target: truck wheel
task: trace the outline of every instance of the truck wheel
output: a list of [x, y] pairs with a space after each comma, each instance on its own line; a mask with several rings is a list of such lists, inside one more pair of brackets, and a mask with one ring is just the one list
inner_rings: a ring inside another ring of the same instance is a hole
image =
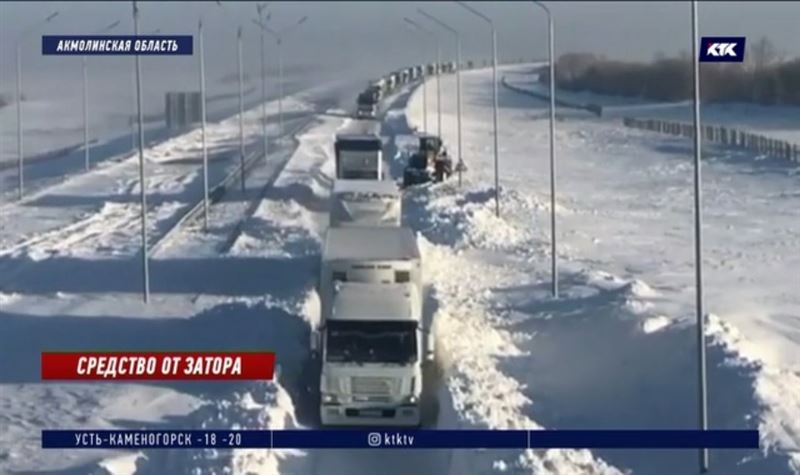
[[295, 416], [299, 422], [306, 426], [315, 427], [321, 427], [321, 417], [320, 413], [321, 401], [321, 397], [319, 389], [321, 372], [321, 362], [319, 358], [309, 357], [304, 361], [301, 374], [299, 387], [300, 393], [299, 401], [295, 406]]
[[438, 398], [439, 390], [443, 377], [443, 370], [437, 359], [423, 367], [422, 371], [423, 375], [423, 389], [420, 400], [420, 428], [434, 428], [437, 426], [440, 407]]

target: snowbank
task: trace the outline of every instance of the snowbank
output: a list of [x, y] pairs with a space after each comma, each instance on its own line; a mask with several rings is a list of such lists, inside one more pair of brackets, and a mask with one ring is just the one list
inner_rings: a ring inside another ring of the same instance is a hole
[[[437, 315], [442, 347], [453, 355], [449, 383], [458, 412], [468, 421], [499, 425], [511, 420], [550, 427], [581, 428], [591, 427], [620, 428], [620, 420], [641, 428], [695, 427], [696, 415], [682, 404], [694, 405], [694, 389], [684, 381], [687, 371], [693, 371], [693, 281], [689, 150], [663, 138], [622, 129], [618, 122], [571, 114], [558, 123], [556, 140], [560, 189], [557, 204], [561, 299], [549, 299], [549, 206], [547, 104], [509, 91], [500, 91], [500, 219], [494, 216], [492, 132], [483, 118], [491, 116], [491, 76], [477, 70], [464, 75], [463, 157], [469, 168], [460, 189], [452, 181], [410, 192], [409, 198], [423, 215], [411, 217], [430, 243], [425, 251], [444, 263], [429, 270], [440, 306]], [[712, 156], [704, 168], [706, 223], [706, 304], [727, 326], [709, 328], [709, 364], [712, 426], [760, 428], [764, 452], [715, 452], [715, 464], [727, 473], [796, 473], [798, 437], [794, 414], [800, 413], [797, 333], [800, 303], [796, 298], [796, 278], [790, 274], [800, 253], [800, 232], [791, 210], [797, 210], [797, 179], [788, 170], [754, 164], [754, 160], [726, 160]], [[597, 451], [592, 457], [596, 471], [609, 464], [638, 473], [682, 473], [692, 462], [669, 452]], [[443, 137], [456, 154], [455, 98], [447, 77], [443, 81]], [[422, 127], [421, 96], [417, 91], [407, 109], [412, 126]], [[777, 113], [774, 120], [794, 128]], [[573, 473], [563, 464], [558, 473]], [[562, 454], [564, 464], [576, 461]], [[498, 469], [511, 466], [505, 458]]]

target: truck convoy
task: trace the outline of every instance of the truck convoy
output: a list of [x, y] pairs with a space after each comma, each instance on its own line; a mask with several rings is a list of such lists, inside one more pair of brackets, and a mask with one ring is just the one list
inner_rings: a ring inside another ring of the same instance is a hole
[[[381, 139], [376, 133], [341, 133], [334, 138], [336, 177], [331, 192], [328, 229], [324, 239], [317, 290], [320, 298], [321, 318], [311, 337], [312, 354], [319, 370], [319, 411], [321, 425], [389, 425], [418, 426], [423, 423], [422, 394], [431, 390], [423, 378], [434, 359], [434, 340], [431, 321], [423, 316], [424, 289], [421, 256], [415, 233], [402, 225], [402, 206], [401, 193], [394, 181], [387, 179]], [[375, 117], [379, 102], [402, 85], [429, 75], [455, 71], [455, 63], [415, 65], [395, 71], [371, 83], [358, 97], [357, 117]], [[403, 177], [404, 186], [445, 179], [452, 172], [452, 164], [439, 136], [424, 134], [419, 136], [419, 149], [410, 156]], [[360, 122], [360, 131], [374, 131], [377, 125], [371, 122]]]
[[360, 119], [372, 119], [377, 116], [380, 102], [389, 94], [396, 91], [399, 87], [412, 82], [423, 78], [426, 68], [422, 65], [417, 65], [404, 68], [390, 73], [376, 80], [370, 82], [366, 89], [357, 96], [355, 118]]
[[337, 177], [332, 188], [329, 226], [323, 245], [318, 286], [321, 314], [319, 327], [312, 333], [311, 346], [319, 368], [320, 422], [324, 425], [387, 425], [420, 426], [423, 420], [421, 398], [424, 389], [423, 370], [434, 359], [434, 341], [430, 325], [423, 316], [423, 285], [421, 256], [414, 231], [401, 225], [401, 196], [394, 181], [383, 179], [381, 140], [377, 135], [360, 136], [341, 134], [336, 137]]

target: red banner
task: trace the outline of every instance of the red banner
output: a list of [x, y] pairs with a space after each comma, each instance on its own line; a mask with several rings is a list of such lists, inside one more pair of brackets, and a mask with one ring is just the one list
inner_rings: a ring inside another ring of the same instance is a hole
[[125, 380], [268, 380], [273, 378], [276, 354], [268, 352], [146, 352], [138, 353], [120, 352], [42, 352], [41, 357], [41, 380], [83, 380], [90, 381]]

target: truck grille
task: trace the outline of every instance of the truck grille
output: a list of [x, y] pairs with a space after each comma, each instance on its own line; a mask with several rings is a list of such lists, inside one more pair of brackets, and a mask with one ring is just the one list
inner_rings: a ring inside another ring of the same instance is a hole
[[351, 377], [351, 390], [354, 395], [391, 395], [393, 387], [393, 379], [389, 378], [358, 376]]

